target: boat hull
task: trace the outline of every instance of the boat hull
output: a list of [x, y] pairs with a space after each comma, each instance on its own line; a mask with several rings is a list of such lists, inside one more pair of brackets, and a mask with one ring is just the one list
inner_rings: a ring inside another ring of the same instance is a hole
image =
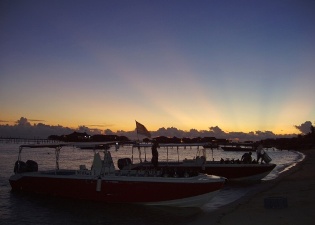
[[[182, 174], [186, 172], [202, 173], [224, 177], [230, 182], [253, 182], [258, 181], [262, 179], [268, 175], [276, 166], [275, 164], [248, 164], [228, 163], [228, 164], [217, 162], [211, 162], [211, 161], [204, 164], [197, 165], [196, 163], [192, 162], [193, 163], [175, 162], [170, 163], [164, 162], [159, 162], [157, 170], [166, 170], [170, 172], [171, 176], [173, 176], [175, 170], [177, 174]], [[152, 169], [153, 165], [149, 163], [143, 163], [141, 164], [135, 164], [131, 165], [131, 169], [139, 170], [144, 169]]]
[[268, 175], [276, 166], [275, 164], [213, 164], [207, 165], [207, 164], [201, 169], [207, 174], [214, 174], [214, 175], [226, 177], [228, 181], [237, 182], [253, 182], [258, 181], [262, 179]]
[[149, 177], [111, 176], [105, 176], [101, 178], [97, 178], [93, 176], [65, 175], [49, 175], [37, 172], [16, 174], [10, 177], [10, 183], [13, 191], [19, 191], [38, 194], [96, 201], [111, 203], [131, 203], [151, 205], [162, 205], [184, 207], [198, 207], [209, 201], [223, 186], [225, 181], [223, 178], [206, 176], [201, 175], [196, 177], [182, 178]]

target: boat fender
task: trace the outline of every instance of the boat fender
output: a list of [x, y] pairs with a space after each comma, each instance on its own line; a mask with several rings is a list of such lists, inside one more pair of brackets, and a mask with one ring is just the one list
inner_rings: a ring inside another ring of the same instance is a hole
[[96, 191], [99, 192], [101, 191], [101, 187], [102, 179], [99, 177], [97, 180]]

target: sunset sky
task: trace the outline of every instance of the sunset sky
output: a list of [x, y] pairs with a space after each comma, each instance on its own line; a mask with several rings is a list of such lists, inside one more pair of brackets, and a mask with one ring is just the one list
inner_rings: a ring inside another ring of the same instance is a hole
[[168, 1], [127, 0], [115, 1], [95, 1], [67, 0], [43, 1], [39, 0], [17, 1], [1, 0], [0, 8], [0, 125], [15, 123], [22, 116], [33, 122], [72, 127], [85, 126], [93, 128], [117, 130], [135, 130], [135, 119], [145, 125], [149, 131], [164, 127], [174, 127], [184, 130], [207, 130], [213, 126], [217, 126], [227, 132], [238, 131], [246, 132], [259, 130], [277, 133], [299, 133], [294, 126], [307, 121], [315, 122], [315, 1], [297, 0], [279, 0], [237, 1], [232, 0]]

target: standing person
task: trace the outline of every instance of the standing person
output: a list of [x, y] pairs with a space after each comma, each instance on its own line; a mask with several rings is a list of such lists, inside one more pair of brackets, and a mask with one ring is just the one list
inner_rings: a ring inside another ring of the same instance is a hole
[[151, 161], [155, 168], [157, 168], [158, 164], [158, 157], [159, 155], [157, 149], [158, 148], [160, 147], [157, 141], [154, 141], [152, 147], [152, 157]]
[[260, 144], [257, 148], [256, 150], [257, 158], [257, 162], [258, 164], [260, 159], [261, 159], [261, 163], [263, 163], [263, 156], [265, 153], [264, 148], [263, 150], [263, 145]]

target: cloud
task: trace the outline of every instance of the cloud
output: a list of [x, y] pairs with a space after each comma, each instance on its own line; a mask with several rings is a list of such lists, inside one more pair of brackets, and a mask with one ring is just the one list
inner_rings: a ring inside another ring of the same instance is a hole
[[94, 128], [90, 128], [86, 126], [80, 126], [75, 130], [82, 133], [84, 133], [85, 132], [91, 135], [102, 134], [102, 130]]
[[222, 131], [222, 129], [217, 126], [214, 127], [211, 127], [209, 128], [211, 132], [212, 131], [216, 134], [223, 134], [226, 132]]
[[8, 123], [12, 121], [0, 120], [0, 123]]
[[84, 125], [82, 126], [93, 127], [110, 127], [114, 125], [112, 124], [90, 124], [88, 125]]
[[47, 122], [45, 120], [33, 119], [28, 119], [28, 121], [35, 122]]
[[306, 134], [310, 132], [311, 130], [312, 122], [308, 121], [305, 122], [298, 126], [299, 125], [295, 125], [295, 128], [299, 130], [302, 134]]
[[[43, 123], [31, 124], [30, 121], [42, 121], [40, 120], [29, 120], [22, 116], [13, 126], [9, 125], [0, 125], [0, 137], [29, 138], [47, 138], [51, 135], [64, 135], [69, 134], [75, 131], [80, 132], [85, 132], [91, 135], [101, 134], [125, 136], [132, 140], [143, 139], [143, 136], [138, 136], [135, 130], [127, 131], [119, 130], [115, 133], [109, 129], [104, 130], [93, 128], [95, 126], [91, 125], [87, 126], [83, 125], [75, 129], [64, 127], [60, 125], [56, 126], [47, 125]], [[151, 131], [152, 136], [155, 137], [161, 136], [183, 138], [210, 137], [214, 137], [219, 139], [223, 139], [245, 141], [257, 141], [270, 138], [288, 138], [296, 136], [296, 134], [291, 134], [277, 135], [270, 131], [258, 131], [246, 133], [242, 132], [225, 132], [218, 126], [212, 126], [207, 130], [200, 130], [192, 129], [188, 131], [184, 131], [174, 127], [170, 127], [166, 128], [162, 127], [155, 131]], [[297, 129], [309, 132], [310, 130], [311, 123], [308, 121], [296, 127]]]
[[28, 122], [27, 118], [21, 117], [20, 119], [16, 121], [16, 124], [19, 126], [30, 126], [32, 125]]

